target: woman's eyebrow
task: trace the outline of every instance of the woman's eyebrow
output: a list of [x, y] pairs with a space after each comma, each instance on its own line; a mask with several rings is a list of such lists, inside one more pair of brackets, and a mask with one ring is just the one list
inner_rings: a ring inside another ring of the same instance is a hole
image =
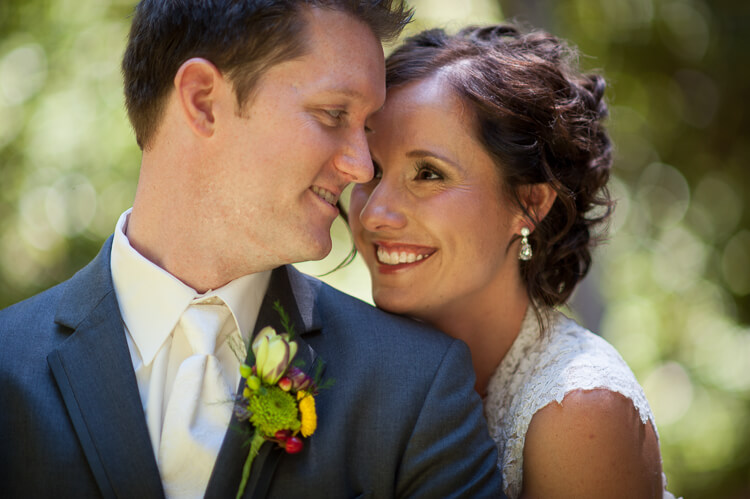
[[437, 159], [450, 165], [458, 169], [464, 170], [459, 164], [452, 160], [444, 156], [434, 152], [420, 149], [407, 152], [406, 156], [410, 158], [418, 158], [431, 157]]

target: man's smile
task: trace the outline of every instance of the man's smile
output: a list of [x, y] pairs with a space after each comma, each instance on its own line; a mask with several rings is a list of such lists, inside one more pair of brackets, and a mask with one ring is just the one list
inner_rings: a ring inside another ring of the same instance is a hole
[[325, 189], [321, 187], [313, 185], [311, 188], [312, 192], [316, 194], [319, 198], [334, 206], [338, 200], [338, 196], [332, 192]]

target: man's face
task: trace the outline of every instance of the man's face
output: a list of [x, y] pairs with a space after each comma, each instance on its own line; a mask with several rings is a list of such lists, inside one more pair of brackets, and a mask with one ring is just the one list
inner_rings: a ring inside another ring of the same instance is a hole
[[368, 182], [373, 173], [365, 129], [366, 119], [383, 104], [385, 96], [383, 51], [379, 41], [365, 24], [342, 12], [312, 8], [305, 13], [307, 21], [306, 55], [274, 66], [262, 76], [244, 109], [225, 125], [217, 124], [215, 163], [211, 165], [217, 172], [211, 196], [218, 200], [217, 213], [225, 222], [217, 230], [218, 242], [223, 245], [227, 264], [237, 266], [238, 276], [246, 272], [245, 265], [257, 270], [294, 262], [321, 259], [331, 250], [330, 227], [338, 212], [335, 203], [344, 188], [351, 182]]

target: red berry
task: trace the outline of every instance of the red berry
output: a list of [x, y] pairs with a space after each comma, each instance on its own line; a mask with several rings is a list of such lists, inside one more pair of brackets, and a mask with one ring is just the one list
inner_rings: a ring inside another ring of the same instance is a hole
[[277, 440], [281, 441], [285, 441], [289, 438], [291, 434], [290, 430], [280, 430], [275, 433], [274, 438]]
[[290, 454], [294, 454], [298, 453], [302, 450], [303, 446], [303, 442], [300, 438], [295, 436], [291, 436], [286, 440], [285, 444], [285, 448], [286, 452]]

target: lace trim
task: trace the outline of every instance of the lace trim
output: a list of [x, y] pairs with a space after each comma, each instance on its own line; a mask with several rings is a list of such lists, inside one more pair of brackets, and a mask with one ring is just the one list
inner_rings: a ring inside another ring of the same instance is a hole
[[602, 338], [592, 333], [557, 311], [551, 311], [548, 332], [542, 337], [533, 309], [528, 308], [519, 335], [489, 381], [488, 394], [485, 399], [485, 414], [488, 422], [490, 434], [497, 444], [499, 452], [498, 465], [502, 472], [507, 496], [512, 499], [520, 495], [522, 484], [523, 452], [527, 430], [533, 415], [539, 410], [554, 401], [560, 403], [569, 392], [576, 390], [605, 389], [619, 393], [632, 401], [644, 424], [650, 421], [656, 432], [656, 425], [645, 395], [632, 372], [616, 350]]

